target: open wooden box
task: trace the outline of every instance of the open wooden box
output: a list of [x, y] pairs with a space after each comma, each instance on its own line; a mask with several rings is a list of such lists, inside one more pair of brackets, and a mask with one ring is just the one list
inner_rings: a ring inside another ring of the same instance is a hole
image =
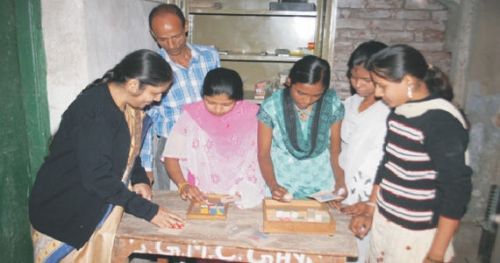
[[334, 235], [336, 227], [334, 218], [332, 214], [325, 203], [320, 203], [314, 200], [293, 200], [287, 203], [277, 201], [270, 199], [264, 199], [263, 204], [263, 232], [270, 233], [293, 233], [316, 234]]
[[216, 220], [225, 220], [227, 216], [228, 208], [228, 204], [221, 202], [222, 195], [212, 194], [207, 195], [207, 203], [191, 202], [188, 208], [187, 213], [187, 218], [190, 219]]

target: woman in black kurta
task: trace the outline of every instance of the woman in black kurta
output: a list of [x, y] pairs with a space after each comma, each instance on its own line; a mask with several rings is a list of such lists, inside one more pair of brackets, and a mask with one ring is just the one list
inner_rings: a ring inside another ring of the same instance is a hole
[[[65, 243], [66, 247], [80, 249], [89, 240], [101, 221], [109, 214], [110, 205], [121, 207], [128, 213], [151, 222], [160, 227], [169, 227], [182, 225], [182, 219], [151, 202], [151, 193], [150, 182], [137, 155], [141, 142], [140, 128], [142, 123], [142, 109], [153, 102], [158, 102], [170, 86], [172, 79], [172, 69], [155, 51], [139, 50], [128, 55], [102, 78], [89, 85], [75, 100], [64, 113], [60, 126], [52, 141], [49, 154], [39, 171], [30, 196], [29, 207], [30, 220], [34, 229], [35, 254], [35, 261], [56, 262], [65, 257], [68, 253], [54, 250], [48, 251], [48, 256], [44, 259], [36, 257], [44, 250], [36, 247], [39, 236], [47, 236], [56, 242]], [[133, 188], [131, 192], [122, 181], [123, 177], [129, 177]]]

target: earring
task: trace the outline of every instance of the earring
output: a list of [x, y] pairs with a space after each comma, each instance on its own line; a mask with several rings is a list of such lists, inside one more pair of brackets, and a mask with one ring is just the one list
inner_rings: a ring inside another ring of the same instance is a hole
[[409, 85], [407, 88], [407, 95], [410, 100], [413, 96], [413, 85]]

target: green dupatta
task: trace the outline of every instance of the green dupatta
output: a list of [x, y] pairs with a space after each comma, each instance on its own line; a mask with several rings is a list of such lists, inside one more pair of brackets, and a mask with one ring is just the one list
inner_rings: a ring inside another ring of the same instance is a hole
[[[273, 102], [281, 105], [276, 105], [278, 121], [278, 128], [282, 130], [286, 136], [283, 136], [284, 144], [291, 155], [300, 160], [316, 157], [324, 151], [330, 144], [329, 128], [336, 119], [332, 108], [332, 104], [336, 96], [333, 90], [326, 90], [321, 99], [313, 105], [313, 108], [307, 121], [308, 137], [302, 130], [298, 114], [294, 106], [294, 102], [287, 89], [280, 93], [280, 97]], [[293, 115], [288, 114], [287, 112], [293, 112]]]

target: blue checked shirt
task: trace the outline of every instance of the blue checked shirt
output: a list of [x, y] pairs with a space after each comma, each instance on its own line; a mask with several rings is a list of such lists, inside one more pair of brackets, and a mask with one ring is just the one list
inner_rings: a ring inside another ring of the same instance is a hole
[[173, 62], [169, 57], [165, 50], [161, 49], [160, 54], [171, 65], [174, 75], [174, 81], [172, 86], [168, 93], [164, 96], [159, 104], [151, 106], [146, 112], [150, 117], [153, 122], [146, 135], [141, 152], [142, 166], [148, 171], [152, 170], [154, 155], [152, 152], [152, 146], [153, 136], [169, 137], [168, 136], [181, 113], [183, 105], [199, 101], [201, 100], [201, 92], [204, 79], [209, 70], [220, 67], [220, 60], [216, 50], [207, 46], [188, 44], [187, 45], [191, 50], [191, 60], [188, 68], [185, 68]]

